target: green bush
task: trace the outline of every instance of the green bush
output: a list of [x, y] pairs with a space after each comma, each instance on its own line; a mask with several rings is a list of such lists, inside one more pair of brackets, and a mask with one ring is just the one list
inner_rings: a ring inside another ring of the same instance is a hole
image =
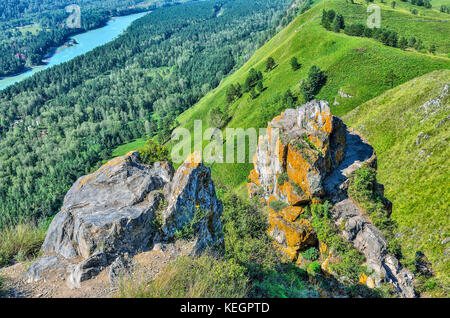
[[225, 257], [235, 259], [242, 264], [248, 264], [252, 267], [259, 267], [267, 269], [274, 269], [278, 261], [277, 256], [273, 247], [269, 236], [267, 235], [268, 225], [266, 217], [262, 212], [262, 208], [257, 201], [252, 201], [248, 202], [229, 192], [225, 192], [223, 199], [224, 206], [222, 218], [225, 243]]
[[199, 208], [195, 209], [193, 218], [186, 224], [181, 228], [175, 231], [175, 238], [178, 239], [189, 240], [193, 238], [195, 234], [197, 225], [205, 218], [208, 212]]
[[249, 290], [247, 294], [248, 297], [298, 297], [317, 296], [307, 280], [305, 271], [298, 268], [292, 264], [282, 264], [280, 261], [280, 256], [272, 243], [272, 239], [267, 234], [268, 225], [267, 221], [267, 217], [263, 212], [263, 208], [257, 200], [251, 201], [243, 200], [230, 192], [226, 192], [223, 197], [224, 209], [222, 220], [223, 221], [225, 244], [225, 255], [227, 259], [233, 259], [246, 268], [249, 279]]
[[358, 169], [350, 179], [349, 194], [352, 198], [358, 201], [370, 200], [374, 200], [374, 192], [376, 181], [376, 172], [374, 169], [370, 168], [364, 165], [359, 169]]
[[314, 247], [312, 247], [301, 253], [302, 257], [308, 260], [313, 261], [317, 260], [317, 259], [319, 255], [319, 251]]
[[290, 63], [292, 70], [296, 71], [297, 70], [301, 68], [301, 64], [299, 63], [297, 58], [296, 57], [292, 57]]
[[312, 220], [312, 224], [319, 240], [326, 243], [333, 254], [340, 258], [340, 262], [334, 263], [330, 265], [330, 269], [335, 273], [337, 277], [343, 277], [348, 285], [358, 284], [359, 276], [362, 273], [369, 273], [367, 267], [362, 265], [365, 261], [365, 257], [356, 250], [351, 243], [344, 240], [339, 234], [339, 232], [329, 214], [329, 205], [327, 201], [323, 204], [313, 204], [311, 208]]
[[321, 268], [320, 264], [316, 261], [310, 263], [307, 268], [307, 271], [309, 275], [315, 276], [321, 273]]
[[166, 146], [162, 145], [159, 144], [151, 139], [147, 141], [146, 145], [142, 148], [138, 150], [140, 157], [141, 162], [147, 164], [151, 165], [156, 162], [161, 161], [170, 161], [169, 152], [168, 148]]
[[352, 198], [366, 211], [374, 224], [383, 234], [388, 241], [388, 251], [398, 258], [402, 258], [401, 246], [398, 240], [395, 236], [395, 232], [397, 228], [397, 224], [390, 218], [384, 206], [383, 202], [387, 199], [383, 198], [383, 194], [377, 191], [377, 183], [376, 172], [375, 170], [364, 165], [351, 176], [349, 184], [348, 194]]
[[311, 289], [306, 280], [307, 276], [305, 271], [290, 263], [277, 271], [272, 270], [264, 274], [261, 280], [254, 282], [249, 297], [254, 298], [262, 297], [275, 298], [301, 298], [318, 297], [317, 293]]
[[162, 199], [162, 200], [159, 204], [158, 209], [155, 211], [154, 216], [151, 221], [151, 225], [153, 229], [157, 232], [158, 232], [161, 230], [163, 222], [163, 218], [162, 214], [165, 209], [167, 208], [168, 204], [168, 203], [166, 200]]

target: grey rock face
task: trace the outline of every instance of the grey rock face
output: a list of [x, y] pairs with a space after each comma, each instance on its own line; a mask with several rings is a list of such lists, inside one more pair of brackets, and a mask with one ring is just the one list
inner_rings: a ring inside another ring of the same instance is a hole
[[94, 173], [80, 178], [71, 188], [66, 195], [61, 212], [56, 215], [50, 227], [42, 248], [43, 252], [49, 253], [54, 252], [67, 258], [88, 257], [98, 249], [108, 249], [135, 250], [145, 246], [148, 242], [152, 232], [150, 219], [151, 220], [159, 202], [158, 196], [152, 195], [152, 191], [162, 189], [165, 184], [170, 181], [173, 174], [173, 168], [167, 164], [157, 163], [152, 167], [140, 164], [137, 159], [138, 153], [136, 152], [129, 155], [111, 160]]
[[43, 273], [50, 268], [55, 267], [59, 265], [60, 261], [57, 255], [48, 255], [40, 258], [32, 264], [28, 270], [27, 275], [27, 282], [30, 283], [40, 280]]
[[125, 256], [121, 255], [112, 263], [109, 271], [109, 275], [110, 283], [113, 284], [118, 284], [120, 278], [127, 274], [131, 273], [131, 269], [132, 265], [129, 259], [128, 258], [128, 254], [125, 254]]
[[163, 237], [168, 240], [174, 237], [176, 230], [182, 226], [186, 226], [195, 218], [201, 217], [196, 226], [200, 238], [197, 243], [197, 248], [200, 252], [207, 246], [215, 243], [220, 244], [222, 239], [222, 226], [220, 217], [222, 212], [222, 203], [216, 198], [214, 184], [211, 177], [210, 169], [199, 163], [195, 163], [196, 159], [194, 154], [187, 161], [191, 160], [193, 162], [186, 162], [179, 167], [171, 183], [168, 184], [166, 188], [168, 207], [162, 214], [163, 220]]
[[[61, 210], [55, 217], [50, 226], [42, 248], [44, 255], [33, 264], [27, 274], [29, 280], [39, 279], [39, 271], [46, 266], [56, 266], [61, 258], [76, 264], [68, 280], [69, 287], [78, 288], [81, 282], [95, 276], [124, 253], [134, 254], [147, 249], [159, 240], [173, 239], [174, 233], [190, 222], [194, 217], [196, 207], [201, 208], [204, 213], [198, 220], [196, 235], [199, 250], [211, 244], [220, 244], [222, 239], [220, 217], [223, 207], [216, 197], [210, 171], [202, 163], [194, 164], [184, 163], [174, 177], [173, 167], [169, 163], [158, 162], [151, 166], [140, 163], [138, 152], [132, 152], [124, 156], [113, 159], [92, 174], [79, 178], [67, 193]], [[169, 200], [169, 205], [163, 204], [165, 200]]]
[[[254, 195], [260, 186], [265, 200], [272, 196], [292, 205], [296, 205], [305, 200], [300, 196], [295, 199], [282, 189], [283, 184], [278, 184], [277, 179], [279, 175], [287, 173], [288, 177], [300, 187], [309, 199], [315, 196], [324, 196], [323, 182], [325, 178], [341, 161], [341, 156], [345, 143], [345, 126], [340, 119], [332, 115], [328, 103], [322, 100], [313, 100], [295, 109], [288, 109], [268, 123], [267, 134], [259, 137], [259, 142], [253, 162], [255, 168], [253, 173], [256, 177], [248, 184], [250, 197]], [[306, 171], [301, 175], [297, 173], [301, 170]]]
[[82, 282], [92, 278], [99, 274], [107, 265], [107, 258], [104, 252], [97, 252], [85, 260], [77, 264], [70, 274], [67, 283], [69, 287], [74, 288], [79, 288], [81, 283]]
[[[354, 245], [356, 249], [366, 257], [367, 264], [374, 272], [373, 278], [376, 285], [383, 281], [388, 281], [394, 286], [401, 297], [416, 297], [413, 281], [414, 275], [405, 268], [403, 268], [395, 257], [389, 254], [387, 249], [388, 243], [381, 232], [374, 226], [363, 210], [347, 196], [348, 182], [348, 178], [365, 163], [376, 169], [377, 163], [376, 154], [372, 147], [359, 135], [352, 131], [348, 130], [346, 137], [346, 146], [344, 159], [338, 167], [325, 180], [324, 184], [327, 194], [334, 204], [331, 212], [337, 225], [346, 224], [341, 235]], [[389, 208], [390, 201], [384, 204]]]

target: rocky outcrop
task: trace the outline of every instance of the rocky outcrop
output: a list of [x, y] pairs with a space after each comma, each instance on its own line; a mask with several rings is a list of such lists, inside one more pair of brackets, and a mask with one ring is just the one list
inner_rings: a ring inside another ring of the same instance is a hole
[[[332, 115], [327, 102], [314, 100], [296, 109], [289, 109], [272, 120], [268, 125], [267, 134], [260, 137], [258, 146], [254, 159], [254, 167], [249, 176], [248, 188], [249, 196], [259, 195], [267, 203], [269, 212], [269, 233], [280, 250], [293, 261], [301, 262], [300, 252], [309, 247], [318, 245], [313, 229], [307, 217], [301, 217], [308, 205], [327, 199], [333, 204], [331, 212], [336, 224], [343, 229], [342, 236], [354, 245], [356, 249], [365, 256], [368, 267], [372, 269], [375, 274], [361, 279], [371, 288], [383, 281], [392, 282], [401, 297], [414, 297], [413, 275], [399, 264], [398, 260], [387, 252], [387, 242], [380, 231], [375, 227], [362, 209], [347, 196], [349, 177], [364, 164], [376, 169], [377, 161], [375, 151], [359, 133], [347, 128], [340, 119]], [[387, 201], [386, 207], [392, 206]]]
[[198, 250], [202, 250], [207, 246], [211, 246], [221, 242], [222, 231], [220, 218], [222, 209], [222, 204], [216, 197], [214, 184], [211, 177], [211, 171], [202, 164], [200, 153], [193, 153], [177, 171], [172, 181], [166, 185], [165, 189], [168, 206], [162, 213], [163, 228], [162, 229], [162, 238], [167, 241], [173, 238], [180, 226], [187, 224], [194, 219], [198, 219], [196, 231], [200, 234], [196, 246]]
[[275, 117], [268, 125], [267, 134], [260, 137], [258, 147], [253, 161], [255, 168], [250, 175], [249, 191], [251, 196], [260, 190], [267, 201], [271, 195], [291, 205], [296, 206], [307, 204], [314, 197], [324, 196], [323, 179], [342, 161], [345, 144], [345, 130], [343, 122], [339, 118], [332, 116], [327, 103], [323, 101], [313, 101], [295, 110], [290, 108], [279, 116]]
[[131, 152], [124, 156], [111, 160], [92, 174], [79, 178], [65, 196], [63, 206], [50, 225], [42, 249], [44, 256], [33, 263], [27, 273], [29, 281], [36, 281], [46, 266], [54, 266], [62, 262], [57, 260], [70, 261], [68, 282], [71, 287], [79, 287], [81, 282], [95, 276], [107, 266], [117, 263], [116, 260], [126, 253], [131, 255], [150, 249], [155, 243], [174, 241], [176, 233], [186, 227], [194, 228], [196, 244], [193, 253], [198, 253], [208, 246], [223, 243], [220, 217], [222, 210], [221, 202], [216, 198], [214, 186], [209, 169], [202, 164], [200, 156], [190, 156], [175, 174], [171, 164], [164, 162], [156, 162], [152, 166], [143, 164], [139, 160], [139, 152]]
[[388, 243], [385, 239], [380, 231], [373, 225], [371, 221], [361, 209], [350, 199], [344, 199], [333, 206], [332, 213], [338, 226], [343, 229], [342, 234], [348, 241], [352, 242], [356, 249], [366, 256], [366, 265], [374, 271], [364, 282], [369, 287], [379, 286], [382, 281], [386, 281], [392, 284], [396, 289], [399, 295], [403, 297], [416, 297], [413, 284], [413, 274], [399, 264], [398, 260], [392, 255], [388, 253]]
[[346, 93], [341, 89], [343, 88], [340, 88], [338, 92], [338, 95], [342, 98], [353, 98], [353, 95]]
[[269, 233], [286, 256], [295, 261], [299, 252], [311, 246], [315, 245], [317, 241], [309, 220], [299, 217], [310, 203], [317, 200], [325, 194], [323, 184], [325, 178], [343, 159], [343, 153], [345, 145], [345, 128], [343, 123], [339, 118], [332, 116], [330, 109], [325, 101], [313, 101], [296, 109], [289, 109], [272, 120], [268, 125], [267, 134], [260, 137], [254, 160], [254, 167], [249, 176], [248, 190], [250, 196], [261, 195], [269, 206]]

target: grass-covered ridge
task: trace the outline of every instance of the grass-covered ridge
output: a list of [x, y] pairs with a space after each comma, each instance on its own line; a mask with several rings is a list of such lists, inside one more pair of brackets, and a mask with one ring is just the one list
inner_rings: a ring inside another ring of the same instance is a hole
[[[437, 273], [437, 283], [448, 296], [450, 284], [449, 278], [450, 264], [448, 259], [449, 245], [443, 240], [448, 239], [450, 230], [449, 211], [450, 194], [448, 190], [450, 186], [448, 175], [450, 164], [450, 151], [448, 145], [450, 137], [449, 116], [450, 94], [445, 95], [444, 89], [446, 85], [450, 85], [450, 70], [442, 70], [431, 73], [408, 82], [360, 106], [344, 117], [345, 123], [363, 133], [376, 150], [378, 158], [378, 181], [385, 185], [386, 195], [393, 203], [392, 217], [398, 224], [397, 234], [403, 247], [406, 258], [413, 259], [416, 250], [424, 251]], [[427, 105], [426, 102], [439, 97], [439, 103]]]
[[[365, 5], [347, 3], [343, 0], [334, 0], [317, 3], [309, 10], [299, 16], [284, 29], [257, 51], [244, 66], [232, 75], [223, 80], [219, 86], [207, 94], [201, 101], [178, 117], [180, 125], [192, 131], [194, 120], [203, 119], [203, 129], [211, 125], [211, 110], [218, 107], [231, 118], [224, 127], [260, 128], [267, 126], [267, 122], [288, 107], [282, 100], [288, 88], [297, 99], [296, 104], [304, 103], [300, 92], [301, 82], [307, 78], [310, 69], [314, 64], [327, 74], [327, 81], [316, 98], [328, 100], [334, 114], [340, 116], [391, 88], [389, 81], [389, 74], [395, 74], [394, 86], [435, 70], [450, 68], [450, 59], [444, 56], [436, 56], [413, 51], [407, 51], [386, 46], [372, 39], [353, 37], [325, 30], [319, 23], [323, 8], [332, 8], [347, 15], [358, 15], [363, 8], [365, 13]], [[252, 67], [262, 72], [264, 89], [253, 100], [248, 92], [228, 106], [226, 99], [226, 93], [231, 84], [243, 84]], [[214, 178], [234, 187], [243, 187], [252, 164], [220, 164], [212, 167]], [[274, 57], [276, 68], [265, 73], [267, 58]], [[291, 68], [291, 60], [295, 56], [302, 65], [298, 71]], [[342, 98], [337, 94], [340, 89], [346, 93], [353, 95], [353, 98]], [[430, 31], [437, 37], [447, 38], [440, 30]], [[404, 18], [412, 18], [411, 13], [403, 12]], [[333, 107], [335, 99], [341, 104]]]

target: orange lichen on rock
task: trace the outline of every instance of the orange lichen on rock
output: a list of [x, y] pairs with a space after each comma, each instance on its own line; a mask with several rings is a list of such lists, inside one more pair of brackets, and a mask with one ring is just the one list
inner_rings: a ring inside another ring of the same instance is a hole
[[283, 198], [286, 198], [289, 204], [291, 205], [295, 205], [299, 203], [305, 203], [309, 201], [309, 197], [304, 193], [297, 193], [296, 189], [294, 187], [291, 182], [285, 182], [283, 185], [279, 186], [279, 196]]
[[325, 253], [327, 250], [327, 246], [324, 242], [320, 242], [319, 247], [320, 254], [321, 253]]
[[298, 218], [300, 214], [304, 213], [307, 210], [303, 207], [299, 206], [289, 206], [279, 211], [279, 214], [284, 218], [289, 221], [293, 222], [294, 221]]
[[329, 109], [324, 111], [320, 114], [323, 116], [324, 122], [325, 120], [323, 127], [320, 129], [323, 131], [328, 134], [331, 134], [333, 127], [332, 123], [333, 117], [330, 110]]
[[303, 155], [299, 152], [295, 151], [291, 145], [289, 145], [288, 148], [287, 158], [286, 165], [287, 174], [290, 180], [299, 185], [302, 190], [307, 194], [309, 193], [309, 183], [307, 177], [307, 173], [309, 169], [312, 169], [311, 165], [306, 161]]
[[304, 218], [296, 222], [292, 222], [285, 219], [271, 209], [270, 208], [269, 219], [269, 226], [268, 233], [274, 237], [275, 241], [284, 253], [294, 260], [296, 259], [299, 250], [303, 250], [315, 244], [317, 240], [313, 229], [310, 222]]
[[189, 168], [196, 168], [202, 161], [202, 155], [200, 151], [196, 151], [192, 153], [186, 158], [186, 159], [184, 163]]
[[366, 273], [361, 273], [359, 277], [359, 283], [365, 285], [370, 288], [373, 289], [375, 287], [375, 283], [374, 279], [373, 279], [365, 274]]
[[331, 275], [333, 274], [333, 272], [330, 268], [330, 262], [331, 258], [329, 255], [321, 264], [321, 268], [323, 272]]
[[[312, 203], [322, 203], [320, 197], [324, 194], [323, 181], [330, 172], [343, 158], [343, 149], [342, 138], [345, 143], [345, 126], [340, 119], [333, 117], [327, 102], [314, 100], [295, 109], [288, 109], [268, 123], [267, 134], [259, 137], [259, 143], [253, 160], [254, 168], [248, 178], [248, 192], [250, 196], [260, 195], [267, 201], [269, 213], [269, 228], [268, 233], [274, 238], [276, 245], [292, 260], [296, 259], [300, 251], [307, 247], [313, 246], [317, 241], [314, 230], [308, 220], [299, 216], [306, 211], [306, 207]], [[275, 204], [280, 206], [280, 210], [276, 211], [269, 207], [272, 201], [280, 201], [290, 205], [283, 208], [283, 204]]]
[[259, 179], [259, 175], [258, 173], [254, 168], [250, 173], [248, 177], [249, 180], [257, 185], [257, 186], [261, 186], [261, 182], [260, 184], [258, 177]]

